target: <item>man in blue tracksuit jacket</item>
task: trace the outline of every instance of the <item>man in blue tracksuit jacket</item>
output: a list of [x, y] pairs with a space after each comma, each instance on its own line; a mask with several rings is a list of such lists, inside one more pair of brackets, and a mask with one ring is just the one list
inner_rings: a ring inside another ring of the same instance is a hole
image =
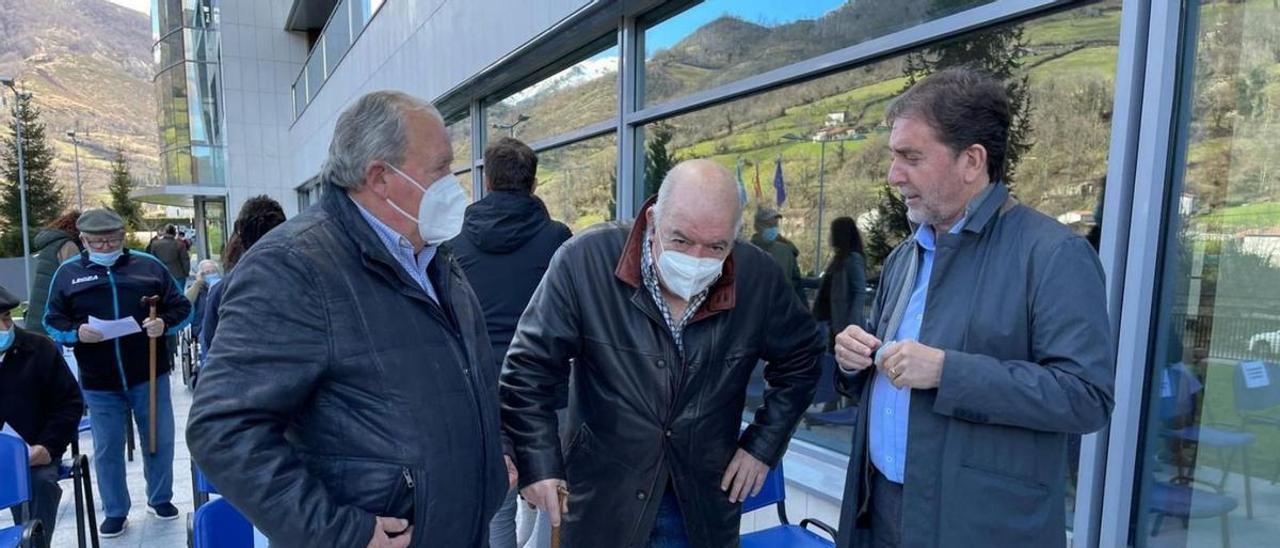
[[[172, 368], [168, 338], [189, 323], [191, 305], [165, 266], [153, 256], [124, 248], [124, 224], [119, 216], [107, 209], [86, 210], [77, 223], [85, 251], [61, 264], [53, 277], [43, 323], [46, 331], [57, 343], [74, 347], [94, 438], [94, 461], [105, 518], [99, 530], [104, 538], [123, 534], [131, 504], [125, 476], [124, 451], [127, 412], [132, 411], [142, 443], [149, 512], [160, 519], [176, 519], [180, 512], [171, 504], [174, 449], [174, 421], [168, 375]], [[149, 453], [149, 339], [157, 340], [156, 454]], [[91, 316], [105, 321], [133, 317], [142, 328], [141, 332], [105, 341], [102, 333], [88, 324]], [[149, 308], [141, 300], [149, 296], [158, 296], [157, 320], [148, 320]]]

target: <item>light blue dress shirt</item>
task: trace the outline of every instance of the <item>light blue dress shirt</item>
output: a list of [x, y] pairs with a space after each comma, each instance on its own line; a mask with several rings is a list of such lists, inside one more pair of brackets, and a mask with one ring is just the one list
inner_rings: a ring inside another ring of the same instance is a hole
[[365, 209], [357, 201], [351, 200], [391, 255], [413, 280], [417, 282], [433, 301], [440, 302], [427, 274], [427, 268], [437, 252], [437, 246], [426, 246], [420, 251], [415, 254], [413, 245], [409, 240], [381, 221]]
[[[904, 480], [907, 451], [911, 388], [896, 388], [887, 376], [877, 370], [874, 374], [869, 410], [869, 453], [872, 464], [890, 481], [901, 484]], [[918, 340], [926, 305], [928, 288], [935, 256], [936, 238], [933, 228], [928, 225], [920, 225], [915, 232], [914, 237], [922, 252], [916, 279], [899, 327], [890, 340], [882, 341], [887, 345], [893, 341]], [[967, 217], [951, 227], [950, 234], [959, 233]]]

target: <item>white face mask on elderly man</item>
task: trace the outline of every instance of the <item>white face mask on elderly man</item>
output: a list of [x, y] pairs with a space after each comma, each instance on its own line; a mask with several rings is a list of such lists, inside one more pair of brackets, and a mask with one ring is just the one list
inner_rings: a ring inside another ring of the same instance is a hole
[[462, 230], [467, 200], [456, 177], [450, 172], [427, 188], [395, 166], [388, 162], [387, 166], [423, 191], [423, 195], [419, 203], [418, 214], [414, 217], [389, 200], [391, 207], [408, 219], [416, 221], [420, 236], [428, 246], [438, 245], [457, 236]]
[[[664, 286], [671, 292], [687, 302], [706, 289], [721, 276], [724, 259], [700, 258], [676, 251], [665, 249], [659, 236], [659, 243], [662, 248], [658, 261], [659, 276]], [[658, 237], [655, 230], [654, 236]]]

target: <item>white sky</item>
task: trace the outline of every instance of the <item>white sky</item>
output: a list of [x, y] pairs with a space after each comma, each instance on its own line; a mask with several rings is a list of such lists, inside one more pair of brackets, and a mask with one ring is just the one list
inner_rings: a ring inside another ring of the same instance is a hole
[[149, 15], [151, 0], [108, 0], [109, 2]]

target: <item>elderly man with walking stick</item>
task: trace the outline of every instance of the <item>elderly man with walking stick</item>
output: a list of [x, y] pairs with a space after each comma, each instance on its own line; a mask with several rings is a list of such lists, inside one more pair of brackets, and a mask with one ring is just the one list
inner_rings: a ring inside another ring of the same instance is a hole
[[136, 419], [145, 449], [143, 454], [149, 512], [160, 519], [175, 519], [180, 515], [172, 500], [172, 468], [174, 456], [174, 420], [168, 380], [172, 365], [166, 335], [174, 334], [188, 324], [191, 306], [164, 265], [152, 256], [125, 248], [125, 226], [119, 215], [105, 208], [86, 211], [77, 222], [85, 251], [63, 263], [53, 275], [43, 327], [56, 342], [74, 348], [94, 438], [94, 461], [105, 517], [99, 532], [108, 539], [124, 533], [130, 508], [124, 461], [125, 429], [130, 411]]

